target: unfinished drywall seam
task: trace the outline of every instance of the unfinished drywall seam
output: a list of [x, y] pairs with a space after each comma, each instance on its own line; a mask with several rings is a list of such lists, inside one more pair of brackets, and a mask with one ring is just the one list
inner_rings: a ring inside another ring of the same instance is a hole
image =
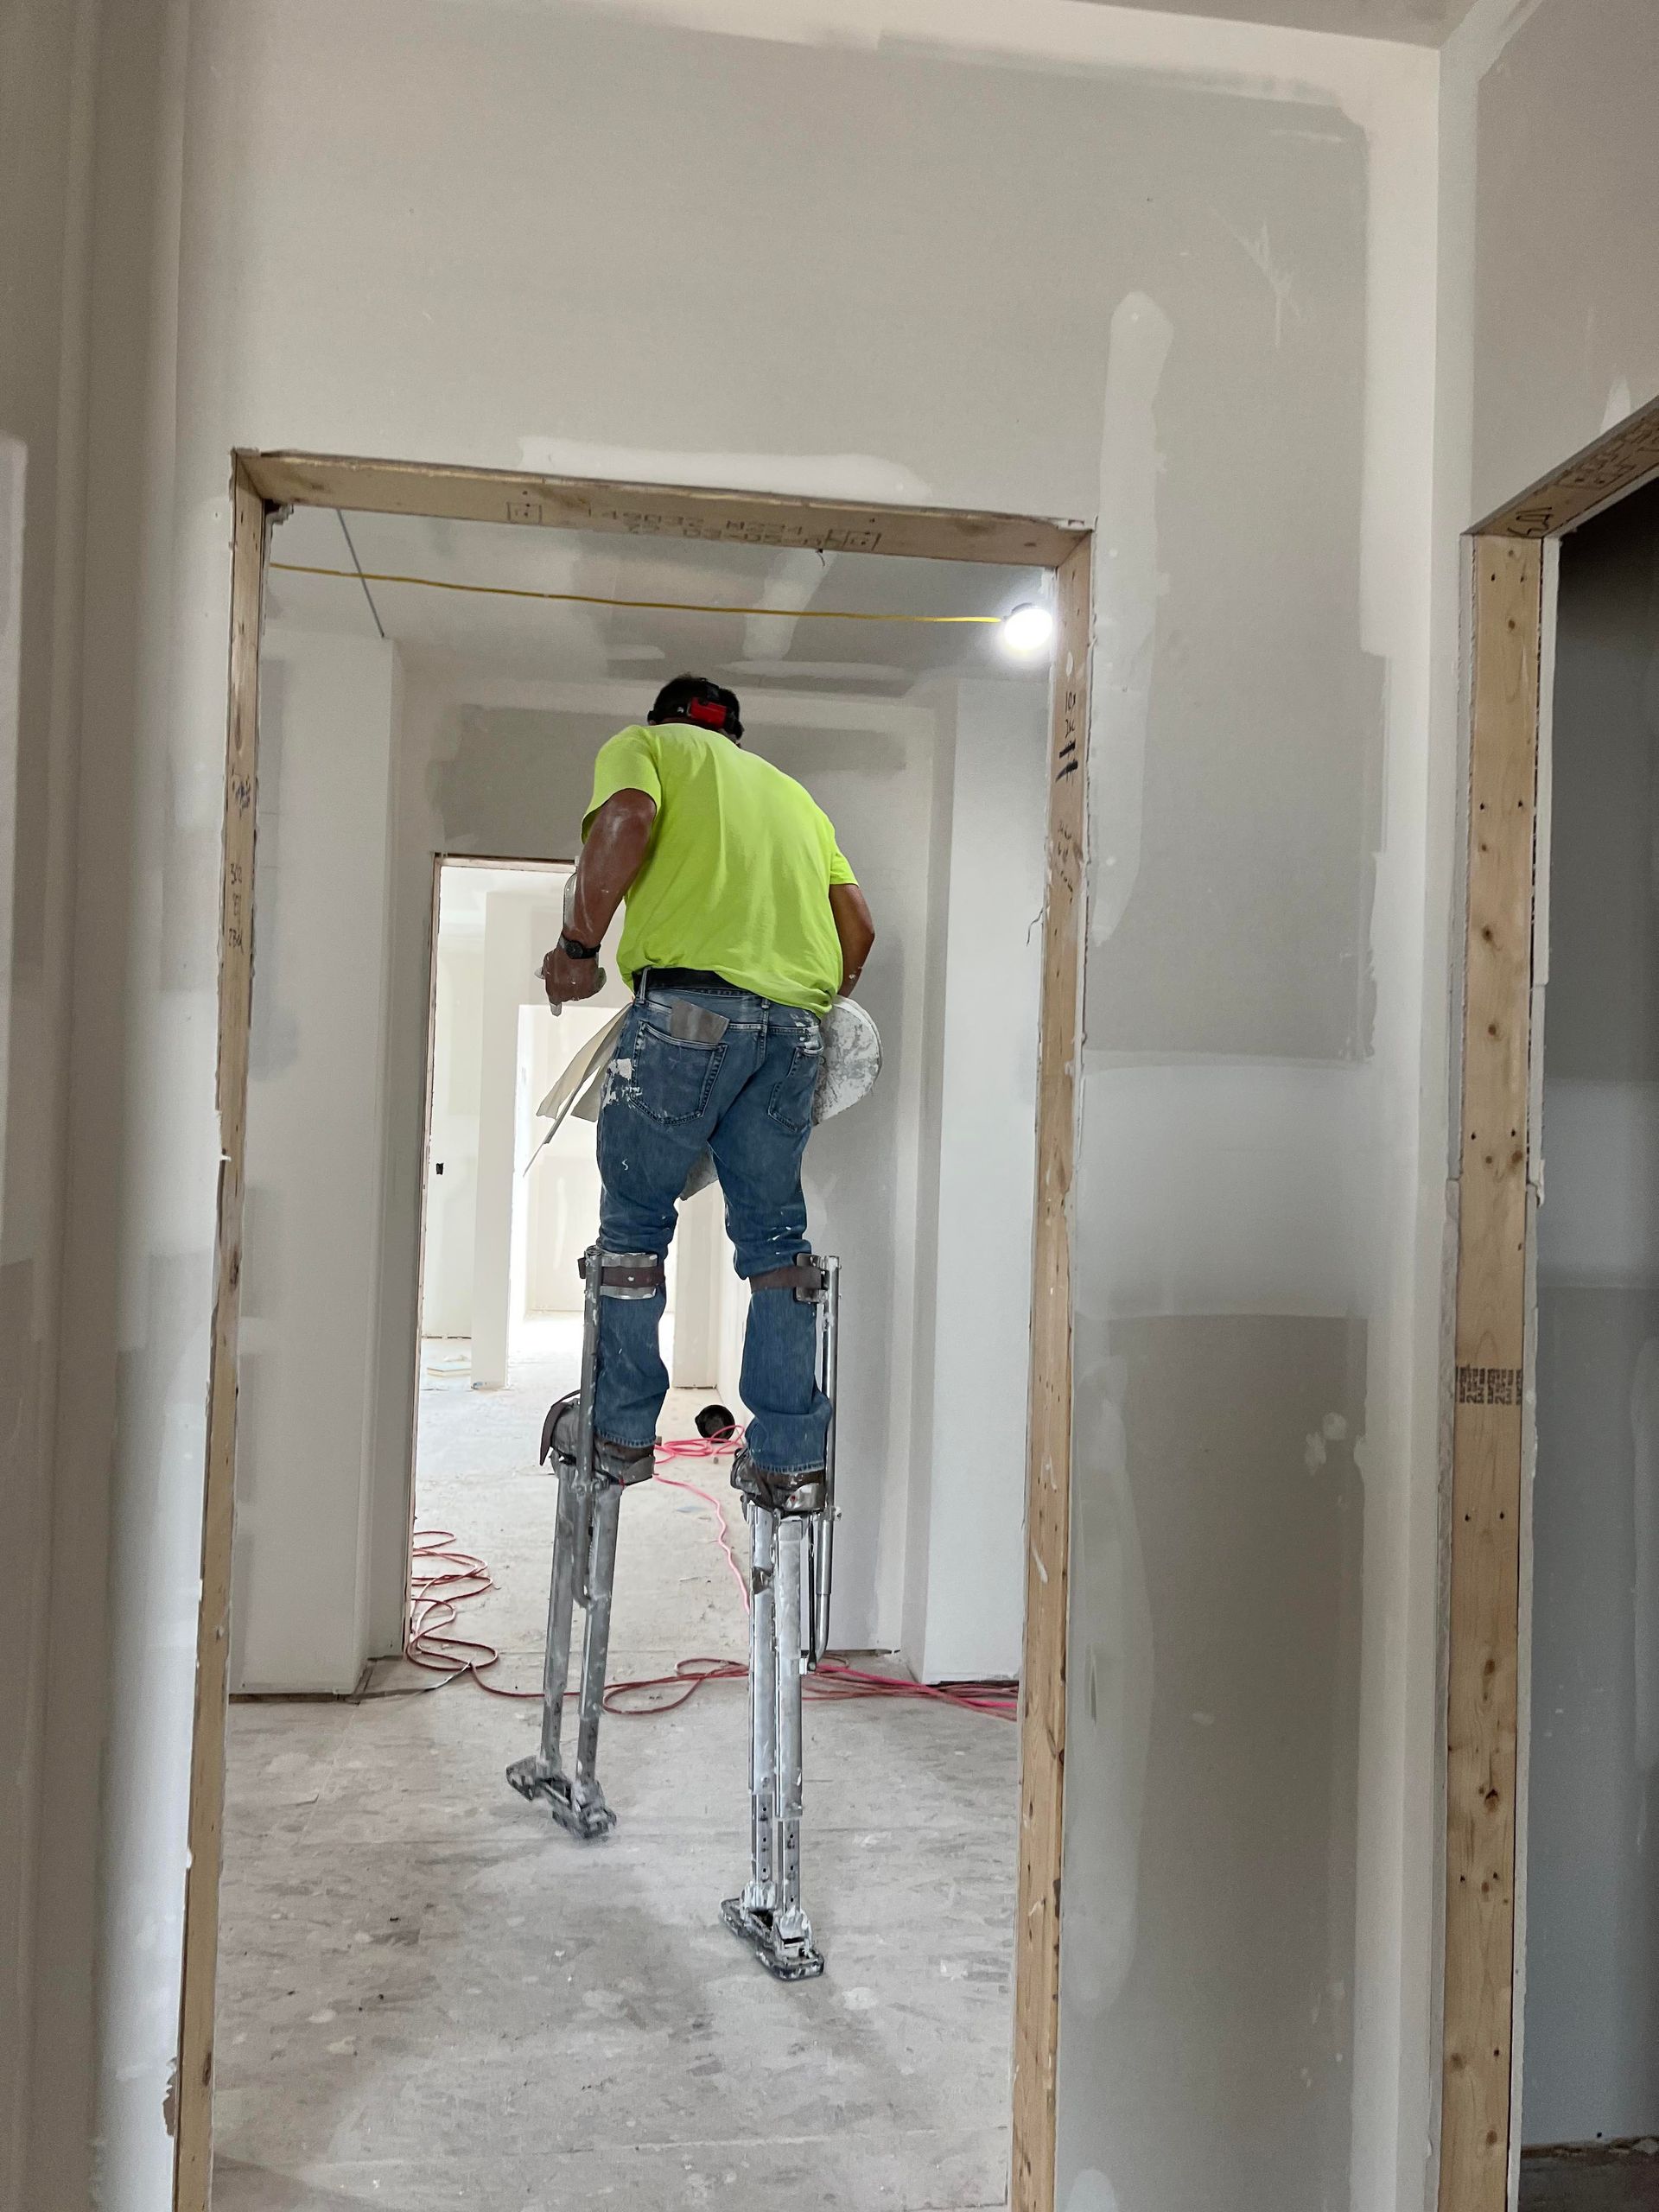
[[998, 0], [599, 0], [614, 12], [717, 35], [798, 44], [934, 49], [947, 58], [1033, 67], [1095, 67], [1177, 75], [1205, 90], [1247, 93], [1296, 103], [1328, 92], [1357, 120], [1384, 76], [1432, 85], [1436, 56], [1430, 48], [1294, 28], [1113, 6], [1109, 0], [1029, 0], [1014, 15]]
[[1433, 804], [1442, 798], [1430, 753], [1432, 580], [1422, 550], [1433, 526], [1438, 221], [1438, 77], [1379, 79], [1363, 111], [1367, 137], [1366, 377], [1361, 512], [1361, 639], [1385, 668], [1382, 809], [1368, 939], [1374, 997], [1370, 1046], [1376, 1156], [1390, 1162], [1372, 1203], [1375, 1266], [1363, 1441], [1355, 1449], [1363, 1487], [1353, 2020], [1351, 2194], [1363, 2204], [1390, 2173], [1397, 2190], [1427, 2140], [1430, 1993], [1433, 1981], [1435, 1665], [1431, 1642], [1409, 1636], [1414, 1595], [1431, 1586], [1440, 1382], [1438, 1287], [1441, 1224], [1423, 1202], [1425, 1182], [1437, 1191], [1444, 1134], [1427, 1108], [1445, 1092], [1433, 1075], [1444, 1046], [1429, 1036], [1423, 1013], [1447, 959], [1447, 936], [1428, 919], [1446, 901], [1432, 875]]
[[[649, 485], [711, 486], [778, 496], [920, 506], [936, 504], [931, 488], [911, 470], [893, 461], [864, 454], [768, 454], [750, 452], [672, 451], [581, 442], [537, 434], [519, 441], [520, 466], [535, 474]], [[774, 635], [782, 626], [766, 625]]]
[[1159, 595], [1156, 499], [1161, 458], [1154, 419], [1159, 388], [1174, 335], [1169, 318], [1154, 299], [1138, 291], [1124, 297], [1113, 313], [1107, 367], [1099, 475], [1100, 536], [1096, 545], [1096, 664], [1090, 744], [1096, 766], [1090, 799], [1089, 940], [1091, 949], [1109, 940], [1128, 906], [1140, 868], [1146, 744]]
[[[1500, 57], [1504, 48], [1546, 0], [1473, 0], [1473, 5], [1442, 44], [1440, 58], [1444, 78], [1448, 75], [1458, 84], [1472, 86]], [[1474, 141], [1472, 127], [1467, 143], [1472, 155]]]

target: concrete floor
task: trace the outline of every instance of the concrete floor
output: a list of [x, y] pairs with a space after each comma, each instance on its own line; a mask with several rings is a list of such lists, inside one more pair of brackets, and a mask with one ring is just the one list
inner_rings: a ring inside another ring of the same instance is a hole
[[[539, 1711], [461, 1685], [352, 1704], [257, 1702], [232, 1708], [219, 2004], [216, 2212], [573, 2212], [592, 2206], [649, 2212], [721, 2204], [723, 2212], [965, 2212], [1006, 2203], [1017, 1745], [1007, 1723], [922, 1703], [809, 1705], [806, 1889], [830, 1968], [821, 1981], [787, 1988], [770, 1981], [718, 1923], [718, 1900], [739, 1886], [747, 1865], [746, 1707], [741, 1684], [712, 1686], [670, 1717], [607, 1719], [602, 1772], [621, 1824], [605, 1843], [580, 1847], [505, 1788], [501, 1770], [533, 1742]], [[559, 1323], [528, 1344], [512, 1389], [486, 1397], [439, 1375], [423, 1395], [419, 1516], [487, 1557], [502, 1586], [462, 1623], [508, 1654], [501, 1676], [531, 1686], [537, 1676], [554, 1485], [533, 1468], [541, 1415], [574, 1357], [575, 1327]], [[686, 1652], [739, 1656], [746, 1646], [741, 1600], [701, 1501], [653, 1484], [625, 1502], [611, 1675], [658, 1672]], [[664, 1433], [687, 1433], [698, 1396], [676, 1396]], [[378, 1670], [377, 1691], [404, 1688], [410, 1671], [397, 1662]], [[725, 1497], [723, 1466], [683, 1471]]]
[[1522, 2212], [1655, 2212], [1659, 2206], [1659, 2139], [1647, 2139], [1631, 2145], [1576, 2146], [1555, 2151], [1527, 2152], [1522, 2158], [1520, 2197]]

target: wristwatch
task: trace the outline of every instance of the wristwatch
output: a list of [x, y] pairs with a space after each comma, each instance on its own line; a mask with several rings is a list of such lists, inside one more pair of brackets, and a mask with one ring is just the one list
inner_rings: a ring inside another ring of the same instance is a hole
[[588, 962], [595, 960], [601, 948], [598, 945], [588, 946], [582, 944], [566, 931], [562, 932], [558, 941], [558, 948], [569, 959], [575, 962]]

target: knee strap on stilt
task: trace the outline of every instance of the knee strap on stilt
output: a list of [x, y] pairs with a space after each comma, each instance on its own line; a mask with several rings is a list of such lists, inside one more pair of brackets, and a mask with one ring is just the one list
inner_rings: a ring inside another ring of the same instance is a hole
[[787, 1265], [760, 1273], [748, 1279], [751, 1292], [779, 1288], [792, 1290], [798, 1302], [814, 1303], [823, 1296], [827, 1281], [825, 1267], [810, 1253], [801, 1255]]
[[[646, 1300], [665, 1289], [665, 1263], [660, 1256], [652, 1253], [620, 1253], [596, 1252], [600, 1292], [602, 1296], [627, 1300]], [[578, 1262], [578, 1274], [586, 1284], [589, 1255], [584, 1254]]]

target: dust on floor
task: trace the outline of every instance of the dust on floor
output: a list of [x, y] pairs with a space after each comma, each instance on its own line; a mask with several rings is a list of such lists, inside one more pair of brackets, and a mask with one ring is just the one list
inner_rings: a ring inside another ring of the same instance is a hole
[[[1006, 2202], [1016, 1793], [1016, 1732], [1004, 1721], [921, 1702], [808, 1706], [806, 1896], [830, 1967], [820, 1982], [773, 1984], [719, 1923], [719, 1900], [741, 1885], [747, 1853], [747, 1714], [741, 1682], [710, 1686], [671, 1715], [606, 1720], [601, 1769], [620, 1825], [605, 1842], [580, 1847], [505, 1787], [503, 1769], [533, 1742], [539, 1707], [493, 1699], [469, 1684], [349, 1705], [258, 1702], [232, 1708], [219, 1982], [215, 2211], [551, 2212], [721, 2206], [723, 2212], [972, 2212]], [[533, 1468], [540, 1420], [569, 1346], [504, 1392], [424, 1401], [420, 1516], [488, 1557], [502, 1585], [474, 1620], [507, 1656], [501, 1675], [531, 1687], [537, 1678], [554, 1485]], [[658, 1671], [691, 1648], [716, 1657], [743, 1652], [741, 1602], [702, 1501], [656, 1485], [625, 1501], [612, 1675]], [[722, 1467], [670, 1467], [727, 1497]], [[687, 1431], [694, 1400], [677, 1401], [664, 1431]], [[377, 1688], [403, 1687], [408, 1669], [382, 1668]]]

